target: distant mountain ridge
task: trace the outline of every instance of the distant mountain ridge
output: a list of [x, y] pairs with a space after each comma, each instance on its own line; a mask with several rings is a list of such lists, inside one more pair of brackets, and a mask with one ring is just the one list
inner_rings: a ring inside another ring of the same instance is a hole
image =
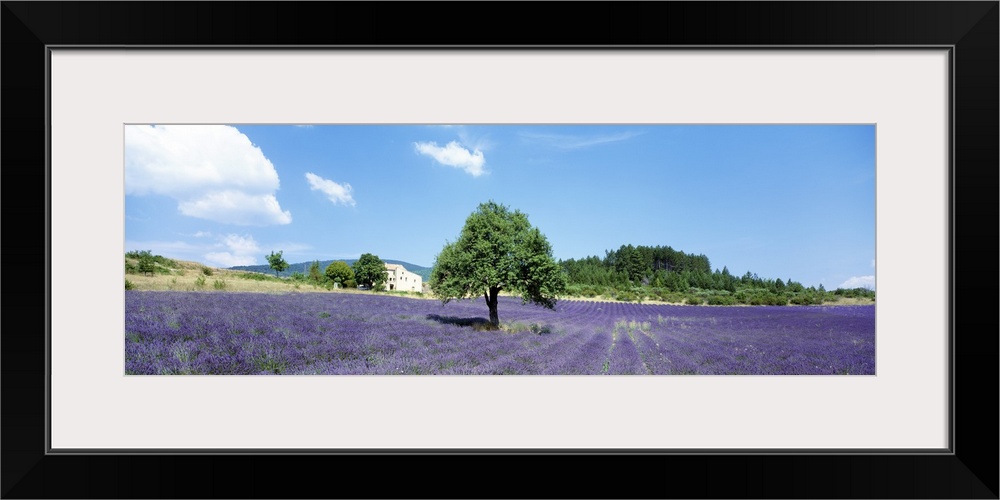
[[[387, 264], [394, 264], [401, 265], [407, 270], [422, 277], [424, 282], [429, 282], [432, 268], [417, 265], [403, 261], [387, 259], [381, 259]], [[277, 274], [281, 276], [289, 277], [292, 273], [297, 272], [308, 275], [309, 269], [313, 261], [292, 264], [284, 271]], [[240, 266], [234, 266], [227, 269], [234, 270], [264, 273], [273, 275], [274, 271], [269, 265], [263, 264], [262, 265]], [[320, 271], [324, 271], [333, 261], [342, 261], [352, 266], [358, 259], [334, 259], [330, 260], [319, 261]]]

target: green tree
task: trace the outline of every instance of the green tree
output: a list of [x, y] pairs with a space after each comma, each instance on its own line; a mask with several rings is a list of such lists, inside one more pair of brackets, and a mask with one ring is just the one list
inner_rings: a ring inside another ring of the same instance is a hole
[[276, 278], [279, 274], [279, 273], [286, 270], [290, 265], [283, 259], [282, 255], [283, 251], [278, 251], [276, 254], [272, 251], [266, 258], [271, 268], [275, 270]]
[[343, 287], [347, 287], [348, 282], [353, 282], [355, 278], [355, 274], [351, 267], [344, 261], [334, 261], [326, 267], [324, 274], [331, 282], [340, 284]]
[[358, 284], [364, 285], [374, 290], [381, 288], [388, 278], [384, 262], [377, 256], [369, 253], [361, 254], [359, 259], [353, 265], [354, 278]]
[[615, 263], [616, 271], [624, 274], [628, 280], [635, 284], [639, 284], [643, 278], [646, 270], [643, 260], [642, 251], [630, 245], [622, 245], [618, 251]]
[[524, 303], [530, 302], [553, 309], [558, 295], [564, 293], [567, 285], [565, 272], [553, 258], [550, 244], [538, 229], [531, 226], [526, 215], [517, 210], [511, 212], [506, 206], [491, 201], [479, 205], [478, 209], [468, 217], [457, 241], [446, 244], [436, 258], [430, 280], [432, 291], [445, 303], [451, 300], [484, 296], [492, 325], [499, 326], [497, 306], [499, 293], [503, 290], [518, 293]]
[[309, 268], [308, 274], [309, 280], [318, 283], [322, 281], [324, 277], [320, 270], [320, 264], [318, 260], [312, 262]]
[[153, 275], [155, 270], [155, 260], [150, 251], [144, 251], [139, 253], [139, 261], [138, 266], [139, 272], [145, 275]]

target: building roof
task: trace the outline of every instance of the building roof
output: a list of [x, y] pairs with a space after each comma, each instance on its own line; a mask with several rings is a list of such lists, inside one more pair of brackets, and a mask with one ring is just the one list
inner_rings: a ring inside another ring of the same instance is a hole
[[405, 271], [406, 269], [402, 265], [394, 264], [390, 264], [386, 263], [385, 266], [388, 269], [393, 270], [400, 269]]

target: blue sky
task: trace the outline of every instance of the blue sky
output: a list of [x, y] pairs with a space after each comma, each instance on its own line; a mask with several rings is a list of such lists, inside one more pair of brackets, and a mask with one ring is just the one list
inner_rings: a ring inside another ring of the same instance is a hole
[[808, 286], [875, 286], [875, 126], [866, 125], [531, 125], [126, 125], [125, 130], [125, 250], [151, 250], [155, 254], [222, 267], [268, 263], [264, 255], [280, 250], [289, 263], [357, 257], [364, 252], [429, 267], [445, 243], [457, 239], [466, 218], [483, 202], [493, 200], [523, 212], [547, 236], [557, 260], [598, 255], [625, 244], [657, 246], [708, 256], [712, 266], [739, 275], [749, 271], [768, 278], [792, 279]]

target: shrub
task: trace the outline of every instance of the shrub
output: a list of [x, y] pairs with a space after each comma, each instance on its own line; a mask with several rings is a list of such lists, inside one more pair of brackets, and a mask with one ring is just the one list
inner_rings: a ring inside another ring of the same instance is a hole
[[206, 282], [205, 276], [199, 276], [195, 281], [195, 285], [199, 287], [201, 287], [205, 286]]
[[127, 279], [125, 279], [125, 290], [131, 290], [135, 289], [135, 287], [134, 283]]
[[734, 297], [738, 303], [753, 305], [787, 305], [789, 301], [788, 297], [784, 292], [778, 293], [772, 292], [766, 289], [758, 288], [753, 289], [744, 289], [737, 291]]
[[226, 285], [225, 281], [216, 279], [213, 284], [213, 287], [218, 290], [224, 289]]
[[548, 334], [552, 332], [551, 327], [545, 325], [541, 325], [533, 322], [530, 326], [530, 332], [541, 335]]
[[577, 285], [569, 285], [566, 290], [566, 296], [580, 296], [590, 298], [596, 297], [601, 294], [600, 288], [593, 285]]
[[243, 279], [258, 281], [272, 281], [276, 279], [271, 277], [271, 276], [260, 273], [248, 272], [243, 273], [238, 276]]
[[500, 329], [509, 333], [518, 333], [529, 332], [540, 335], [552, 333], [551, 327], [533, 322], [531, 323], [526, 323], [518, 321], [512, 321], [510, 322], [502, 323]]
[[784, 293], [774, 293], [768, 294], [767, 301], [767, 305], [772, 305], [783, 306], [788, 305], [788, 299]]
[[202, 267], [202, 272], [204, 276], [212, 276], [214, 273], [212, 269], [207, 267]]
[[713, 295], [708, 297], [707, 301], [708, 305], [736, 305], [736, 300], [734, 296], [728, 295]]
[[788, 301], [783, 295], [779, 295], [767, 292], [754, 295], [751, 299], [750, 304], [753, 305], [787, 305]]
[[505, 331], [511, 333], [521, 333], [527, 331], [529, 327], [526, 323], [521, 322], [517, 321], [513, 321], [509, 322], [501, 323], [500, 328]]
[[797, 305], [821, 305], [823, 302], [823, 298], [821, 295], [804, 292], [794, 295], [790, 300], [791, 303]]
[[667, 290], [663, 290], [656, 294], [656, 298], [661, 301], [671, 303], [683, 303], [684, 299], [684, 295], [676, 292], [672, 292]]
[[685, 303], [689, 305], [702, 305], [703, 303], [703, 299], [697, 296], [691, 295], [686, 298]]

